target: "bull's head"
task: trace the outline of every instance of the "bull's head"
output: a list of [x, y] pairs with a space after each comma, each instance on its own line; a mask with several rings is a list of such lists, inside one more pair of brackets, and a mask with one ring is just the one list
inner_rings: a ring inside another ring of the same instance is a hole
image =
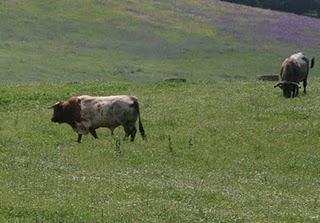
[[274, 88], [278, 87], [282, 89], [283, 93], [283, 96], [287, 98], [294, 97], [298, 95], [299, 93], [299, 88], [301, 88], [299, 84], [295, 82], [287, 81], [282, 81], [278, 83], [274, 86]]
[[80, 113], [81, 109], [80, 104], [80, 99], [76, 97], [72, 97], [65, 101], [56, 103], [52, 106], [49, 108], [53, 108], [53, 115], [51, 119], [52, 122], [61, 123], [67, 123], [74, 127], [74, 122], [79, 122], [81, 121], [81, 117]]
[[53, 115], [51, 119], [52, 122], [60, 123], [64, 122], [64, 119], [62, 102], [58, 102], [56, 103], [50, 107], [48, 107], [53, 109]]

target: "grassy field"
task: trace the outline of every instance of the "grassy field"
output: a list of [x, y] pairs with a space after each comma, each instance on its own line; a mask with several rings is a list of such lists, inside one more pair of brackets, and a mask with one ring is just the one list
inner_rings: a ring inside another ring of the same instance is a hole
[[[28, 0], [2, 0], [0, 7], [0, 222], [203, 222], [320, 222], [320, 153], [319, 149], [320, 123], [320, 69], [318, 65], [320, 38], [320, 20], [296, 15], [238, 6], [216, 0], [122, 0], [52, 0], [48, 1]], [[98, 129], [99, 140], [85, 135], [81, 144], [75, 143], [77, 136], [69, 126], [50, 123], [52, 112], [48, 107], [57, 101], [81, 94], [98, 95], [130, 94], [140, 98], [142, 117], [148, 140], [144, 142], [138, 134], [134, 143], [123, 140], [123, 130], [118, 128], [112, 137], [108, 129]], [[278, 73], [282, 60], [290, 54], [300, 50], [316, 58], [316, 66], [311, 70], [308, 94], [292, 99], [284, 99], [279, 89], [273, 89], [273, 83], [259, 83], [255, 81], [256, 75]], [[186, 83], [167, 83], [160, 81], [167, 77], [180, 77], [188, 79]]]
[[[320, 88], [318, 79], [312, 79], [308, 93], [292, 100], [283, 98], [280, 91], [272, 88], [272, 83], [260, 83], [241, 81], [198, 82], [181, 84], [161, 84], [101, 83], [54, 85], [50, 84], [1, 86], [0, 109], [0, 182], [0, 222], [318, 222], [320, 209], [319, 184], [320, 152], [318, 148], [320, 132], [319, 128]], [[93, 95], [124, 94], [138, 95], [141, 102], [142, 120], [149, 140], [143, 142], [139, 135], [135, 142], [123, 141], [122, 128], [117, 129], [115, 136], [111, 137], [109, 129], [98, 129], [99, 140], [87, 135], [81, 144], [76, 143], [76, 135], [69, 126], [50, 123], [52, 111], [46, 107], [71, 95], [89, 94]]]

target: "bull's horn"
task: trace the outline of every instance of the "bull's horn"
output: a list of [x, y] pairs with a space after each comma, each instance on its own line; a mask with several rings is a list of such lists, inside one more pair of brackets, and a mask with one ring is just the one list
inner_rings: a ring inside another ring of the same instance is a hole
[[295, 85], [299, 87], [300, 88], [302, 87], [298, 84], [300, 83], [289, 81], [285, 81], [284, 83]]
[[58, 105], [59, 104], [61, 103], [59, 102], [61, 101], [57, 102], [53, 105], [47, 108], [50, 109]]
[[294, 82], [290, 82], [290, 83], [299, 87], [300, 89], [301, 87], [298, 83]]
[[302, 87], [298, 84], [300, 83], [289, 81], [283, 81], [279, 82], [276, 86], [273, 87], [277, 87], [284, 84], [290, 84], [298, 86], [300, 88]]
[[274, 87], [274, 88], [282, 86], [283, 84], [284, 83], [281, 82], [277, 83]]

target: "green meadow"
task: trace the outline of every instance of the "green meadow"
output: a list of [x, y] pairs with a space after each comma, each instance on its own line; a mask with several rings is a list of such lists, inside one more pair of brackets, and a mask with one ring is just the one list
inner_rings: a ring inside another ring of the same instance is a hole
[[[263, 222], [320, 222], [320, 150], [320, 80], [316, 43], [311, 41], [319, 35], [307, 27], [303, 36], [310, 41], [304, 45], [284, 42], [275, 37], [270, 41], [258, 39], [246, 30], [252, 28], [253, 18], [262, 23], [277, 18], [271, 11], [238, 6], [211, 0], [146, 1], [142, 0], [113, 1], [109, 0], [40, 1], [32, 0], [21, 1], [5, 0], [0, 2], [0, 223], [57, 222]], [[144, 142], [138, 132], [134, 143], [124, 139], [123, 128], [117, 128], [113, 137], [107, 128], [97, 129], [98, 140], [89, 135], [84, 136], [81, 143], [76, 143], [77, 135], [68, 125], [51, 123], [52, 109], [48, 108], [56, 102], [72, 96], [85, 95], [109, 95], [124, 94], [137, 96], [140, 102], [141, 118], [148, 138]], [[303, 50], [309, 57], [316, 56], [316, 67], [311, 70], [306, 96], [301, 92], [295, 99], [285, 99], [279, 89], [273, 89], [274, 82], [256, 82], [256, 75], [278, 73], [282, 60], [295, 50]], [[186, 83], [162, 81], [168, 77], [186, 78]], [[230, 21], [221, 19], [226, 15], [238, 21], [238, 26], [228, 25]], [[315, 26], [320, 22], [298, 17]], [[262, 17], [249, 17], [258, 14]]]
[[[319, 103], [319, 84], [313, 84], [308, 95], [289, 100], [284, 99], [278, 90], [270, 90], [270, 84], [241, 81], [220, 81], [215, 83], [199, 82], [180, 84], [165, 83], [147, 84], [116, 83], [102, 84], [97, 83], [54, 85], [48, 84], [1, 87], [0, 145], [1, 157], [1, 187], [0, 222], [226, 222], [317, 222], [319, 218], [319, 183], [320, 153], [318, 148], [320, 132]], [[144, 142], [138, 134], [134, 143], [124, 140], [123, 130], [119, 127], [113, 137], [107, 129], [98, 129], [99, 140], [86, 135], [81, 144], [76, 143], [77, 134], [67, 125], [50, 123], [52, 112], [48, 107], [56, 101], [69, 95], [78, 95], [84, 93], [97, 95], [129, 93], [140, 97], [142, 119], [148, 139]]]

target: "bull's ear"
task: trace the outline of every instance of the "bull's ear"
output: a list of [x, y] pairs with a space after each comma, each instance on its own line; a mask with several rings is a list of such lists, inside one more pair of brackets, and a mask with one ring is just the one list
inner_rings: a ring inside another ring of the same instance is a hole
[[53, 105], [47, 108], [49, 109], [53, 108], [61, 103], [60, 101], [58, 102], [57, 102]]

